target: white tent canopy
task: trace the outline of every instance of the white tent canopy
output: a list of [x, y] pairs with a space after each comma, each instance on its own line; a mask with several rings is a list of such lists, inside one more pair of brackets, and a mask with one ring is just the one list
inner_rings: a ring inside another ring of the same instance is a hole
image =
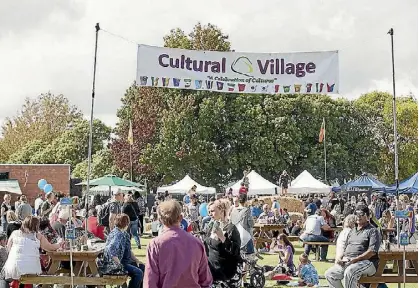
[[328, 193], [330, 192], [332, 187], [329, 186], [316, 179], [306, 170], [304, 170], [299, 176], [292, 181], [290, 186], [288, 189], [288, 193], [297, 194], [320, 193]]
[[184, 178], [173, 185], [160, 187], [157, 190], [157, 192], [163, 192], [167, 191], [171, 194], [187, 194], [194, 184], [197, 186], [196, 192], [199, 194], [214, 194], [216, 193], [216, 189], [212, 187], [206, 187], [201, 185], [195, 181], [188, 175], [187, 174]]
[[[249, 188], [248, 195], [275, 195], [276, 193], [275, 189], [278, 188], [279, 190], [278, 186], [265, 179], [260, 175], [253, 170], [247, 175], [247, 176], [249, 180]], [[235, 195], [239, 194], [239, 190], [243, 181], [243, 179], [226, 189], [226, 193], [231, 187], [233, 190], [233, 195]]]

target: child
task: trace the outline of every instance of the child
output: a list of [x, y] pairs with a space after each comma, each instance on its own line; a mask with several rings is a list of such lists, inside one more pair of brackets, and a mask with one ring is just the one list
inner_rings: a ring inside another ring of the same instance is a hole
[[293, 246], [286, 235], [284, 234], [280, 234], [278, 238], [279, 242], [279, 248], [280, 252], [279, 257], [280, 259], [285, 265], [287, 269], [287, 274], [291, 275], [293, 276], [295, 272], [295, 267], [293, 262], [293, 258], [295, 251], [294, 247]]
[[151, 225], [152, 235], [153, 237], [157, 237], [159, 234], [160, 222], [157, 217], [157, 213], [153, 213], [152, 216], [153, 220]]
[[315, 268], [311, 263], [308, 258], [307, 254], [303, 253], [299, 258], [300, 262], [299, 269], [298, 267], [299, 273], [299, 286], [305, 286], [311, 287], [319, 284], [319, 279], [318, 274]]

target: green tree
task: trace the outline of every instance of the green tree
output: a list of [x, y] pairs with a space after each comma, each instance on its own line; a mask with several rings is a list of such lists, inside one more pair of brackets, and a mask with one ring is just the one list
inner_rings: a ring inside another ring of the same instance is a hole
[[[86, 159], [88, 155], [89, 123], [87, 120], [80, 120], [75, 122], [73, 127], [64, 131], [64, 133], [53, 141], [43, 149], [34, 154], [30, 158], [30, 163], [37, 163], [54, 164], [52, 163], [69, 164], [74, 168], [79, 163]], [[105, 145], [105, 141], [109, 141], [111, 129], [99, 120], [95, 119], [93, 125], [92, 154], [93, 154], [102, 149]]]
[[228, 42], [229, 37], [223, 33], [220, 28], [212, 24], [209, 24], [202, 26], [201, 23], [197, 23], [194, 27], [192, 31], [187, 36], [181, 28], [172, 29], [168, 35], [164, 36], [164, 47], [175, 48], [179, 48], [191, 50], [223, 51], [230, 51], [231, 47], [229, 40]]
[[[114, 162], [111, 149], [105, 148], [98, 151], [92, 156], [91, 171], [91, 179], [97, 178], [106, 175], [111, 175], [109, 174], [115, 175], [122, 176], [114, 164]], [[85, 180], [87, 179], [88, 171], [88, 161], [84, 160], [76, 165], [72, 173], [72, 178], [79, 178]]]
[[31, 145], [27, 143], [34, 141], [40, 141], [44, 143], [50, 143], [57, 138], [70, 126], [76, 121], [82, 119], [82, 113], [74, 106], [70, 104], [67, 98], [62, 95], [55, 95], [49, 93], [41, 95], [35, 99], [26, 98], [24, 103], [20, 112], [15, 116], [11, 118], [7, 118], [1, 128], [0, 151], [2, 151], [1, 160], [6, 161], [11, 155], [16, 153], [22, 148], [28, 145], [28, 150]]
[[48, 146], [49, 145], [41, 140], [34, 140], [29, 142], [19, 150], [17, 151], [9, 157], [9, 162], [11, 163], [22, 164], [26, 164], [31, 163], [31, 160], [34, 155]]
[[[355, 105], [364, 112], [365, 117], [369, 125], [365, 127], [370, 130], [371, 136], [378, 145], [377, 152], [377, 165], [380, 169], [376, 172], [381, 180], [387, 183], [394, 183], [394, 146], [393, 119], [392, 96], [388, 93], [375, 91], [375, 92], [365, 94], [355, 101]], [[417, 172], [418, 159], [417, 140], [417, 122], [418, 116], [417, 107], [417, 102], [411, 97], [398, 97], [396, 100], [397, 113], [398, 141], [399, 165], [399, 179], [403, 179], [408, 177]]]

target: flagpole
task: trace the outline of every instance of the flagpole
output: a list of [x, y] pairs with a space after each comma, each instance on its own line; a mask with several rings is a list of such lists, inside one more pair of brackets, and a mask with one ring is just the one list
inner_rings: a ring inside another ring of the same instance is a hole
[[132, 183], [133, 180], [133, 168], [132, 153], [132, 144], [130, 144], [129, 147], [130, 163], [130, 179]]
[[326, 148], [326, 135], [325, 118], [323, 118], [324, 128], [324, 142], [323, 140], [324, 146], [324, 174], [325, 184], [327, 184], [327, 165]]
[[128, 140], [129, 147], [129, 151], [130, 167], [130, 180], [133, 181], [133, 164], [132, 155], [133, 137], [132, 118], [131, 120], [132, 116], [131, 115], [129, 122]]

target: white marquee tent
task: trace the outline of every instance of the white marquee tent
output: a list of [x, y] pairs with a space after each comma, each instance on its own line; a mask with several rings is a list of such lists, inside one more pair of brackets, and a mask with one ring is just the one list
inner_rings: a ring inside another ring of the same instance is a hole
[[[253, 170], [248, 174], [249, 184], [249, 188], [248, 195], [275, 195], [276, 193], [275, 189], [278, 188], [277, 192], [279, 193], [279, 189], [278, 186], [265, 179], [260, 175]], [[239, 190], [241, 186], [243, 179], [226, 189], [226, 193], [231, 187], [233, 190], [233, 195], [235, 195], [239, 194]]]
[[316, 179], [306, 170], [304, 170], [300, 175], [291, 182], [291, 184], [288, 189], [288, 193], [295, 194], [321, 193], [328, 193], [330, 192], [332, 187], [331, 187]]
[[160, 187], [157, 190], [157, 192], [163, 192], [167, 191], [171, 194], [186, 194], [191, 189], [193, 185], [197, 185], [197, 189], [196, 192], [199, 194], [214, 194], [216, 193], [216, 189], [212, 187], [206, 187], [199, 184], [195, 181], [188, 175], [187, 174], [184, 178], [173, 185]]

